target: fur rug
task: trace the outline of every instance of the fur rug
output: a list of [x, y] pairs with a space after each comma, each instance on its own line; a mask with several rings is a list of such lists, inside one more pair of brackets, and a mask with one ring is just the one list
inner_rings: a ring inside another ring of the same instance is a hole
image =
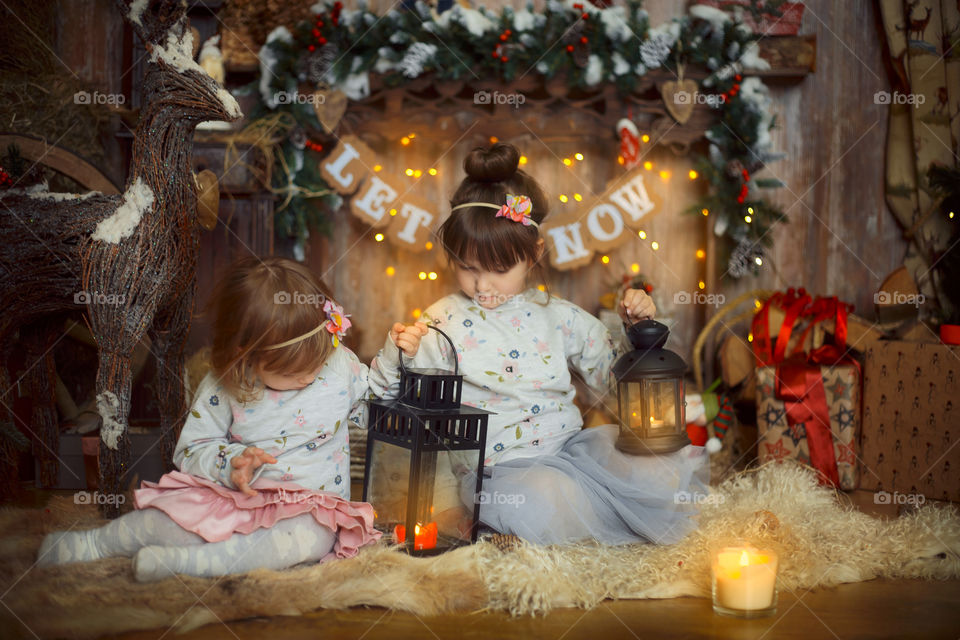
[[781, 587], [790, 591], [879, 578], [960, 579], [960, 514], [955, 506], [928, 505], [892, 521], [873, 518], [842, 504], [834, 492], [819, 486], [810, 470], [787, 464], [774, 464], [737, 476], [723, 483], [701, 511], [699, 528], [678, 544], [669, 546], [637, 545], [611, 547], [589, 544], [547, 548], [524, 544], [506, 553], [485, 542], [432, 558], [412, 558], [385, 545], [367, 548], [353, 559], [274, 572], [264, 570], [218, 579], [179, 577], [148, 585], [134, 582], [128, 558], [40, 569], [32, 566], [42, 536], [50, 530], [96, 526], [96, 510], [57, 498], [44, 510], [6, 509], [0, 516], [0, 627], [21, 637], [89, 637], [131, 630], [170, 627], [183, 631], [209, 623], [259, 616], [296, 615], [318, 609], [370, 605], [427, 615], [484, 609], [504, 610], [516, 614], [542, 614], [559, 607], [591, 607], [607, 598], [660, 598], [710, 595], [709, 549], [741, 538], [779, 551]]

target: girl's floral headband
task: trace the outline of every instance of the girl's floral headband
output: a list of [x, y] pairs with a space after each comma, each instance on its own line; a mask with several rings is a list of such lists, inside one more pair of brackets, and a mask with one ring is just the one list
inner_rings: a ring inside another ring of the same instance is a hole
[[494, 217], [505, 217], [515, 222], [519, 222], [526, 226], [533, 226], [538, 228], [539, 224], [531, 218], [532, 204], [529, 197], [522, 195], [515, 196], [508, 194], [506, 204], [500, 205], [482, 202], [471, 202], [458, 205], [452, 208], [451, 211], [472, 206], [479, 206], [492, 208], [498, 210]]
[[269, 346], [262, 348], [265, 350], [272, 350], [292, 345], [302, 341], [314, 335], [325, 328], [331, 335], [332, 342], [334, 347], [338, 347], [342, 338], [346, 335], [346, 332], [352, 325], [348, 315], [343, 313], [343, 308], [332, 300], [326, 299], [323, 306], [323, 310], [328, 318], [325, 321], [312, 330], [302, 335], [278, 344]]

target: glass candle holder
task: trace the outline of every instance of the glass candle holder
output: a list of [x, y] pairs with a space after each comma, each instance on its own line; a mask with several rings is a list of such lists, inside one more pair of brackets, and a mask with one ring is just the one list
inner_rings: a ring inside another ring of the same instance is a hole
[[776, 582], [778, 563], [778, 557], [775, 551], [758, 549], [748, 545], [725, 547], [715, 552], [712, 558], [712, 588], [713, 610], [719, 614], [743, 618], [754, 618], [770, 616], [776, 612], [777, 598]]

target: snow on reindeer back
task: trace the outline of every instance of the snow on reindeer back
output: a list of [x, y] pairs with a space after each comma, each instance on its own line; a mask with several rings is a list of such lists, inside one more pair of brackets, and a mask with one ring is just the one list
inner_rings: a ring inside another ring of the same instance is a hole
[[[176, 34], [177, 29], [173, 28], [168, 34], [166, 45], [162, 47], [158, 44], [152, 45], [150, 61], [154, 63], [161, 60], [181, 74], [191, 70], [209, 78], [209, 74], [192, 58], [193, 46], [193, 33], [185, 29], [182, 37], [178, 38]], [[242, 112], [235, 98], [225, 89], [221, 86], [217, 91], [217, 95], [224, 107], [227, 114], [235, 118], [242, 117]]]
[[153, 190], [138, 176], [125, 192], [123, 201], [113, 214], [107, 218], [99, 222], [92, 236], [93, 239], [116, 244], [131, 235], [140, 221], [144, 213], [148, 212], [154, 201], [155, 196]]

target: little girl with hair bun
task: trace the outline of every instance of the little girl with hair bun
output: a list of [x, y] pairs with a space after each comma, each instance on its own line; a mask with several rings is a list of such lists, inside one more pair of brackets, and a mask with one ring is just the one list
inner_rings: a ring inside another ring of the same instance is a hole
[[[462, 402], [496, 413], [489, 418], [480, 518], [482, 526], [542, 544], [563, 543], [591, 538], [612, 545], [644, 540], [669, 544], [682, 538], [693, 525], [693, 506], [675, 497], [686, 491], [704, 490], [708, 469], [704, 449], [690, 445], [673, 454], [641, 457], [624, 454], [613, 447], [619, 431], [614, 424], [583, 430], [583, 419], [575, 404], [571, 370], [579, 373], [590, 387], [602, 393], [609, 391], [612, 366], [619, 352], [605, 326], [591, 314], [535, 285], [546, 280], [542, 268], [546, 248], [539, 229], [548, 212], [548, 199], [534, 179], [519, 168], [519, 151], [511, 145], [502, 143], [470, 152], [463, 163], [466, 175], [451, 200], [451, 212], [438, 234], [460, 290], [430, 305], [415, 325], [394, 324], [370, 371], [370, 387], [377, 396], [395, 397], [399, 384], [399, 346], [416, 367], [444, 367], [450, 346], [426, 325], [438, 326], [452, 338], [463, 379]], [[442, 521], [473, 512], [475, 477], [450, 454], [458, 501], [439, 510]], [[655, 315], [654, 302], [643, 290], [626, 290], [617, 310], [627, 325]]]

